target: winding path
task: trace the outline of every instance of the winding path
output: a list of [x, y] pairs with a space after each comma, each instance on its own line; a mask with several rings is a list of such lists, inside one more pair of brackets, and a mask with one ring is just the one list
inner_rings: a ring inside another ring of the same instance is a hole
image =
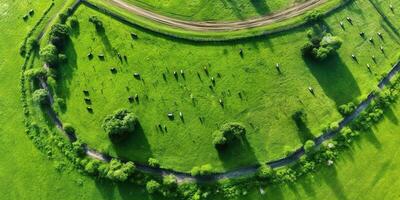
[[[254, 28], [263, 26], [271, 24], [298, 16], [327, 2], [327, 0], [309, 0], [303, 3], [297, 4], [294, 6], [284, 10], [278, 12], [248, 20], [228, 22], [208, 21], [190, 21], [173, 18], [161, 15], [153, 12], [128, 3], [122, 0], [109, 0], [110, 3], [131, 13], [162, 24], [172, 27], [184, 29], [194, 31], [229, 31], [245, 29]], [[83, 0], [84, 3], [87, 0]]]

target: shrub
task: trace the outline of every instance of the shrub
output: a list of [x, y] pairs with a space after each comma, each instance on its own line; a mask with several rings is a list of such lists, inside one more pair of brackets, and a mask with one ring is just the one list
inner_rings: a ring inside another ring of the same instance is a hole
[[310, 12], [306, 15], [305, 20], [310, 23], [320, 21], [323, 17], [323, 13], [322, 13], [319, 11], [315, 10]]
[[312, 140], [307, 140], [304, 145], [304, 149], [306, 153], [309, 153], [313, 151], [315, 146], [315, 142]]
[[104, 130], [105, 130], [109, 137], [115, 141], [118, 141], [122, 139], [135, 131], [136, 124], [138, 123], [137, 117], [132, 113], [125, 109], [122, 109], [115, 112], [111, 115], [108, 115], [104, 120], [102, 126]]
[[153, 194], [158, 191], [160, 190], [161, 186], [158, 182], [154, 180], [151, 180], [146, 183], [146, 188], [148, 192], [148, 193]]
[[42, 57], [43, 62], [47, 63], [50, 66], [55, 66], [58, 62], [58, 52], [57, 48], [53, 45], [52, 44], [48, 44], [47, 46], [42, 49], [41, 49], [40, 53], [41, 59]]
[[299, 170], [301, 174], [305, 174], [311, 172], [315, 170], [315, 162], [311, 160], [308, 160], [307, 157], [301, 157], [299, 163], [300, 170], [299, 168]]
[[296, 172], [292, 169], [288, 168], [284, 168], [282, 169], [281, 169], [276, 172], [275, 181], [275, 182], [282, 183], [292, 183], [296, 181], [297, 177], [296, 176]]
[[32, 95], [32, 100], [36, 103], [40, 105], [44, 105], [48, 104], [48, 98], [47, 98], [49, 93], [48, 92], [47, 90], [43, 89], [37, 89], [39, 90], [35, 90]]
[[160, 165], [158, 160], [154, 158], [149, 158], [148, 160], [149, 166], [154, 167], [159, 167]]
[[227, 123], [223, 125], [220, 129], [220, 130], [215, 131], [212, 136], [213, 136], [213, 144], [217, 147], [221, 147], [225, 145], [229, 142], [235, 139], [239, 139], [245, 136], [246, 132], [244, 125], [234, 122], [230, 122], [232, 123]]
[[175, 188], [177, 185], [177, 181], [175, 176], [171, 174], [171, 175], [164, 176], [163, 179], [163, 185], [169, 188]]
[[45, 78], [47, 75], [47, 70], [46, 70], [43, 68], [31, 68], [33, 69], [26, 70], [25, 73], [24, 73], [27, 78], [31, 80], [41, 78]]
[[344, 116], [348, 116], [354, 112], [357, 107], [356, 106], [353, 102], [352, 102], [339, 106], [339, 108], [338, 109], [340, 113]]
[[29, 52], [34, 49], [38, 48], [39, 46], [39, 44], [36, 38], [34, 37], [29, 37], [26, 42], [26, 51]]
[[71, 124], [67, 123], [65, 123], [63, 127], [64, 131], [68, 134], [75, 134], [75, 129]]
[[207, 175], [211, 174], [213, 167], [212, 169], [212, 165], [208, 164], [204, 164], [206, 165], [203, 165], [199, 167], [197, 166], [192, 168], [191, 173], [192, 176]]
[[264, 163], [262, 163], [258, 169], [256, 174], [258, 178], [264, 179], [271, 178], [273, 177], [274, 173], [273, 169], [268, 165]]
[[71, 18], [70, 22], [68, 23], [70, 23], [70, 27], [74, 29], [79, 27], [79, 21], [75, 18]]
[[115, 181], [119, 181], [121, 182], [126, 181], [129, 176], [134, 172], [135, 168], [135, 166], [133, 162], [121, 163], [121, 161], [114, 159], [112, 159], [109, 164], [107, 164], [99, 166], [99, 172], [101, 177], [105, 177], [111, 180]]
[[72, 143], [72, 149], [75, 153], [76, 155], [80, 156], [84, 156], [85, 154], [85, 150], [83, 145], [81, 141], [80, 140], [76, 140], [76, 141]]

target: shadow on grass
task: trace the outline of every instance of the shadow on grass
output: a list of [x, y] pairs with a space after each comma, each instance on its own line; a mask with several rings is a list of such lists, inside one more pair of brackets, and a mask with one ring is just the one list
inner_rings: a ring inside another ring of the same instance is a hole
[[377, 149], [381, 149], [382, 145], [378, 138], [376, 136], [374, 131], [370, 128], [370, 129], [364, 131], [363, 136], [364, 137], [366, 138], [368, 142], [369, 142]]
[[339, 56], [336, 54], [323, 61], [316, 61], [306, 58], [305, 57], [305, 61], [311, 72], [316, 79], [319, 83], [325, 94], [335, 102], [337, 106], [339, 106], [349, 102], [354, 102], [361, 94], [360, 89], [356, 81], [351, 73], [346, 66], [346, 65]]
[[397, 125], [399, 124], [399, 122], [398, 118], [391, 107], [387, 107], [389, 108], [386, 108], [384, 112], [384, 116], [388, 118], [391, 122]]
[[340, 182], [337, 177], [337, 172], [335, 167], [333, 165], [332, 167], [326, 170], [325, 169], [325, 173], [323, 173], [323, 179], [327, 185], [331, 189], [333, 194], [335, 195], [337, 199], [343, 200], [347, 200], [348, 199], [345, 195], [344, 188], [342, 184]]
[[315, 137], [311, 132], [309, 128], [307, 127], [306, 123], [301, 120], [295, 120], [296, 125], [298, 129], [298, 135], [300, 139], [303, 144], [308, 140], [311, 140], [315, 138]]
[[[57, 74], [57, 82], [55, 87], [56, 93], [58, 98], [62, 98], [66, 103], [70, 97], [70, 85], [73, 77], [73, 73], [77, 68], [77, 55], [73, 42], [69, 38], [67, 42], [66, 41], [65, 51], [64, 51], [67, 56], [67, 62], [59, 66], [57, 70], [55, 70]], [[67, 108], [65, 106], [65, 109], [62, 109], [61, 112], [66, 112]]]
[[147, 164], [148, 158], [152, 157], [152, 152], [149, 144], [145, 134], [142, 127], [139, 122], [139, 124], [135, 126], [137, 127], [136, 128], [135, 132], [117, 143], [113, 143], [113, 148], [114, 148], [117, 155], [117, 156], [123, 160], [128, 160], [137, 161], [143, 164]]
[[266, 0], [250, 0], [251, 4], [253, 5], [256, 10], [256, 12], [260, 15], [265, 15], [271, 12], [270, 11], [270, 10], [268, 6], [265, 1]]
[[224, 147], [218, 150], [218, 155], [225, 169], [232, 169], [233, 166], [242, 166], [240, 167], [247, 166], [253, 164], [258, 163], [256, 156], [246, 137], [243, 137], [243, 139], [235, 139], [230, 143]]

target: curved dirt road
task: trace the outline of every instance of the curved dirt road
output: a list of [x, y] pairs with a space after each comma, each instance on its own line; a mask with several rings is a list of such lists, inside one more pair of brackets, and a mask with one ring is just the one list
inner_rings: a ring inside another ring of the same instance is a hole
[[[178, 28], [194, 31], [229, 31], [245, 29], [254, 28], [263, 26], [271, 24], [291, 18], [302, 14], [327, 2], [327, 0], [309, 0], [303, 3], [294, 6], [282, 11], [273, 14], [246, 20], [240, 21], [229, 22], [207, 21], [189, 21], [167, 17], [139, 7], [125, 2], [122, 0], [109, 0], [110, 3], [131, 13], [162, 24], [173, 27]], [[82, 0], [83, 2], [87, 2], [86, 0]]]

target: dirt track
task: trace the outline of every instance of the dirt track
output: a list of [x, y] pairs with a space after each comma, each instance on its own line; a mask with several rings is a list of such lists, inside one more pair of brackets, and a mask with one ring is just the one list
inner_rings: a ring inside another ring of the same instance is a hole
[[328, 0], [309, 0], [304, 3], [298, 4], [285, 10], [275, 13], [257, 18], [240, 21], [228, 22], [206, 21], [199, 22], [195, 21], [189, 21], [172, 18], [161, 15], [139, 7], [125, 2], [122, 0], [110, 0], [110, 3], [116, 6], [126, 10], [131, 13], [148, 19], [152, 21], [158, 22], [169, 26], [193, 31], [229, 31], [236, 30], [253, 28], [267, 25], [271, 24], [291, 18], [302, 14], [325, 3]]

